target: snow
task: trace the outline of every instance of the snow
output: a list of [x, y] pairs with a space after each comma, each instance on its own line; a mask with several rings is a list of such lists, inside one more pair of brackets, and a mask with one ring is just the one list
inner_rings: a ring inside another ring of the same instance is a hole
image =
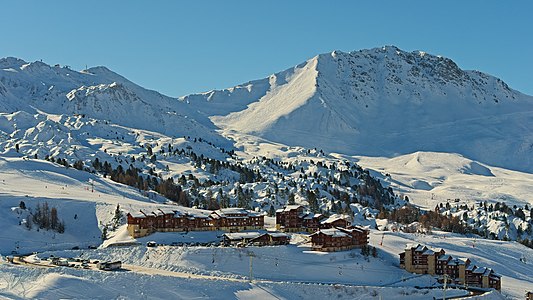
[[[115, 287], [132, 298], [147, 295], [158, 298], [158, 288], [149, 287], [179, 284], [182, 292], [195, 292], [198, 285], [204, 286], [203, 292], [213, 289], [221, 290], [217, 297], [231, 289], [227, 297], [251, 297], [270, 293], [282, 298], [292, 298], [296, 295], [315, 295], [311, 297], [326, 297], [332, 290], [336, 290], [340, 298], [354, 297], [354, 293], [363, 299], [371, 294], [393, 299], [425, 299], [442, 294], [442, 290], [426, 289], [414, 290], [413, 285], [425, 286], [436, 284], [432, 276], [411, 274], [398, 267], [398, 255], [408, 243], [418, 242], [433, 248], [443, 248], [454, 257], [467, 257], [476, 265], [493, 269], [502, 276], [502, 295], [511, 299], [522, 299], [524, 289], [533, 287], [532, 267], [533, 251], [517, 243], [485, 240], [477, 240], [473, 248], [471, 239], [439, 232], [435, 236], [372, 231], [369, 243], [378, 248], [378, 258], [364, 258], [357, 250], [334, 253], [324, 253], [309, 251], [304, 247], [294, 245], [282, 246], [237, 248], [229, 247], [186, 247], [160, 246], [152, 248], [140, 246], [101, 249], [88, 251], [72, 250], [51, 252], [57, 256], [86, 258], [104, 260], [121, 260], [127, 265], [140, 266], [139, 271], [110, 273], [69, 269], [62, 269], [60, 277], [55, 269], [35, 270], [0, 264], [0, 277], [21, 276], [17, 286], [0, 289], [1, 293], [19, 291], [24, 284], [27, 295], [32, 297], [45, 293], [55, 293], [54, 282], [74, 280], [61, 285], [67, 294], [80, 291], [75, 289], [69, 290], [70, 285], [100, 284], [98, 291], [103, 296], [114, 295]], [[247, 283], [249, 271], [248, 252], [254, 252], [254, 284]], [[127, 292], [119, 287], [132, 280], [139, 282], [135, 289]], [[41, 283], [37, 289], [28, 289], [29, 283], [39, 279]], [[497, 293], [488, 293], [485, 299], [500, 299]], [[383, 246], [378, 245], [384, 233]], [[526, 257], [526, 262], [520, 261], [518, 257]], [[451, 296], [455, 292], [448, 290], [447, 295]], [[50, 252], [39, 254], [45, 258]], [[214, 276], [218, 280], [206, 280]], [[324, 283], [337, 283], [334, 285], [324, 285]]]
[[[466, 158], [460, 155], [436, 152], [417, 152], [411, 154], [399, 156], [394, 158], [366, 157], [356, 157], [358, 163], [363, 167], [378, 171], [372, 173], [399, 192], [408, 196], [413, 203], [425, 208], [432, 209], [438, 204], [445, 202], [450, 199], [460, 199], [462, 203], [473, 204], [480, 201], [499, 202], [506, 202], [509, 206], [517, 205], [521, 207], [527, 204], [533, 204], [530, 196], [533, 192], [533, 174], [509, 170], [479, 163]], [[384, 175], [390, 173], [390, 177]]]
[[[291, 146], [300, 146], [351, 155], [392, 157], [420, 151], [437, 151], [460, 154], [470, 159], [491, 165], [528, 172], [532, 172], [532, 147], [533, 137], [529, 129], [533, 123], [533, 97], [525, 95], [511, 89], [499, 79], [477, 71], [462, 71], [452, 60], [427, 54], [423, 55], [401, 51], [395, 47], [386, 47], [347, 53], [336, 51], [334, 56], [323, 54], [313, 58], [302, 64], [269, 77], [285, 79], [274, 84], [266, 79], [249, 83], [253, 92], [242, 94], [237, 86], [234, 93], [232, 89], [182, 97], [184, 103], [208, 116], [218, 126], [224, 128], [224, 134], [237, 140], [250, 138], [244, 134]], [[216, 106], [211, 100], [216, 94]], [[233, 105], [239, 102], [246, 105]]]
[[[302, 188], [320, 188], [321, 183], [300, 177], [317, 173], [321, 177], [348, 181], [349, 187], [332, 186], [352, 196], [359, 180], [330, 173], [327, 166], [358, 163], [402, 197], [406, 194], [415, 205], [430, 209], [449, 199], [460, 199], [460, 204], [504, 201], [509, 205], [532, 205], [533, 181], [533, 134], [533, 98], [510, 89], [503, 81], [481, 72], [461, 70], [452, 60], [422, 52], [407, 53], [393, 46], [345, 53], [340, 51], [319, 55], [290, 69], [228, 89], [173, 98], [143, 88], [102, 66], [81, 72], [13, 58], [0, 58], [0, 213], [0, 254], [41, 252], [109, 260], [124, 260], [132, 270], [111, 273], [63, 268], [35, 268], [0, 263], [0, 298], [80, 298], [80, 290], [102, 298], [269, 298], [424, 299], [442, 296], [432, 276], [410, 274], [398, 267], [398, 255], [408, 243], [420, 243], [435, 249], [443, 248], [454, 257], [465, 257], [502, 275], [504, 298], [522, 299], [524, 288], [533, 290], [533, 251], [515, 242], [493, 241], [438, 232], [425, 236], [372, 230], [370, 244], [378, 248], [378, 258], [365, 258], [356, 250], [333, 253], [310, 252], [308, 235], [291, 234], [291, 245], [247, 248], [216, 247], [224, 232], [157, 233], [136, 240], [129, 236], [123, 219], [109, 229], [107, 241], [101, 242], [102, 228], [112, 223], [117, 204], [125, 214], [177, 211], [205, 217], [212, 212], [176, 206], [152, 191], [142, 191], [116, 183], [99, 175], [67, 168], [42, 160], [47, 155], [66, 159], [71, 163], [81, 159], [88, 167], [95, 158], [128, 168], [129, 164], [146, 172], [151, 168], [163, 178], [193, 175], [201, 181], [219, 182], [212, 187], [200, 189], [200, 195], [217, 197], [220, 188], [235, 204], [237, 187], [253, 190], [252, 208], [258, 213], [281, 208], [287, 200], [268, 194], [275, 186], [293, 193]], [[185, 155], [169, 155], [167, 145], [226, 162], [232, 162], [261, 173], [266, 182], [239, 183], [239, 174], [228, 169], [214, 172]], [[65, 220], [65, 234], [26, 228], [31, 209], [45, 201], [58, 209], [59, 218]], [[467, 214], [501, 238], [524, 224], [516, 218], [498, 219], [477, 210]], [[371, 218], [380, 212], [352, 202], [353, 223], [375, 228], [387, 228], [387, 221]], [[285, 171], [261, 158], [296, 166], [294, 171]], [[254, 283], [248, 282], [250, 252], [254, 252]], [[185, 246], [144, 247], [151, 240], [161, 244], [185, 243]], [[264, 217], [267, 229], [275, 227], [275, 217]], [[149, 145], [158, 159], [152, 163], [147, 155]], [[296, 207], [308, 201], [296, 192]], [[479, 298], [502, 299], [496, 291]], [[330, 193], [321, 189], [321, 200], [330, 200]], [[462, 215], [464, 211], [453, 209], [446, 213]], [[18, 208], [20, 201], [26, 202], [27, 210]], [[29, 258], [37, 263], [43, 253]], [[323, 168], [308, 162], [312, 160], [323, 164]], [[87, 250], [87, 246], [99, 246], [98, 250]], [[329, 201], [323, 202], [321, 208], [328, 208]], [[462, 291], [447, 292], [461, 296]], [[235, 150], [232, 156], [223, 150]], [[220, 213], [236, 212], [234, 208]], [[293, 179], [295, 187], [286, 183]], [[83, 250], [67, 250], [77, 246]]]
[[[284, 299], [292, 299], [296, 298], [309, 299], [366, 299], [380, 296], [386, 299], [426, 299], [430, 297], [442, 295], [442, 290], [419, 290], [411, 287], [401, 288], [344, 286], [340, 285], [323, 285], [283, 282], [255, 282], [251, 284], [245, 281], [203, 280], [148, 274], [141, 274], [130, 272], [99, 272], [83, 270], [65, 269], [58, 271], [54, 269], [30, 269], [4, 265], [0, 265], [0, 296], [9, 299], [29, 298], [33, 299], [68, 298], [117, 299], [125, 298], [178, 299], [206, 298], [211, 299], [259, 299], [271, 298]], [[463, 291], [456, 291], [448, 289], [447, 295], [461, 295]]]

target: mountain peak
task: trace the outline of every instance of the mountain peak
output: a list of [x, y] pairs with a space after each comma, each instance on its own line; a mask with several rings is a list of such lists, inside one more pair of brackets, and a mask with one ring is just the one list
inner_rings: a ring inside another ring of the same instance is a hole
[[22, 65], [27, 64], [27, 62], [21, 59], [14, 57], [7, 57], [3, 58], [0, 58], [0, 69], [10, 69], [8, 68], [16, 69], [20, 68]]
[[[337, 50], [318, 55], [299, 65], [246, 85], [220, 91], [182, 97], [193, 109], [207, 115], [214, 124], [230, 133], [237, 132], [248, 134], [287, 145], [322, 149], [326, 151], [354, 155], [381, 156], [393, 156], [420, 151], [439, 151], [454, 152], [485, 163], [522, 170], [530, 170], [533, 166], [533, 161], [525, 157], [532, 156], [533, 137], [521, 124], [529, 124], [528, 113], [533, 113], [533, 98], [512, 90], [501, 80], [481, 72], [463, 70], [451, 59], [418, 51], [406, 52], [395, 46], [383, 47], [347, 52]], [[525, 164], [506, 158], [510, 155], [524, 158]]]

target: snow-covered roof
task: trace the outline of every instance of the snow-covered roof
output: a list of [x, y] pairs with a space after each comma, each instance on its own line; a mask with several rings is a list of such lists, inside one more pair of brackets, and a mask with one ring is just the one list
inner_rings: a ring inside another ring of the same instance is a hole
[[405, 250], [410, 250], [414, 248], [418, 248], [417, 247], [421, 245], [419, 244], [413, 243], [410, 243], [406, 244]]
[[247, 210], [243, 208], [239, 208], [235, 207], [236, 208], [224, 208], [214, 211], [218, 214], [248, 214], [248, 212]]
[[164, 213], [158, 210], [154, 210], [156, 211], [152, 211], [151, 213], [156, 216], [160, 216], [164, 215]]
[[488, 268], [486, 268], [485, 273], [484, 271], [483, 276], [488, 276], [493, 274], [490, 273], [494, 273], [492, 269]]
[[289, 237], [289, 234], [284, 233], [280, 232], [268, 232], [265, 234], [267, 234], [273, 237]]
[[450, 266], [454, 266], [458, 265], [458, 261], [454, 259], [453, 259], [449, 261], [447, 265]]
[[175, 211], [171, 209], [167, 208], [159, 208], [159, 212], [160, 210], [163, 214], [167, 215], [165, 214], [170, 214], [174, 215], [175, 213]]
[[470, 260], [468, 258], [462, 257], [457, 259], [461, 262], [463, 263], [461, 264], [469, 264], [470, 262]]
[[350, 235], [343, 231], [336, 228], [332, 228], [328, 229], [322, 229], [316, 232], [311, 235], [316, 235], [320, 233], [330, 236], [337, 237], [350, 237]]
[[487, 268], [485, 267], [478, 267], [480, 268], [476, 268], [473, 272], [473, 273], [480, 274], [484, 274], [486, 272]]
[[435, 253], [436, 252], [430, 249], [428, 249], [426, 250], [421, 254], [428, 255], [434, 255]]
[[419, 244], [415, 250], [415, 251], [420, 252], [424, 251], [428, 249], [427, 247]]
[[343, 215], [333, 214], [335, 215], [332, 215], [326, 219], [321, 221], [321, 224], [329, 224], [339, 220], [346, 220], [347, 222], [347, 216]]
[[310, 220], [314, 218], [317, 218], [321, 216], [321, 214], [307, 213], [309, 214], [304, 215], [303, 218], [304, 219]]
[[444, 254], [445, 255], [441, 255], [438, 259], [440, 261], [446, 261], [450, 259], [451, 257], [450, 255]]
[[225, 209], [220, 209], [213, 212], [211, 215], [217, 215], [221, 217], [228, 218], [236, 218], [253, 217], [260, 216], [260, 214], [252, 211], [249, 211], [243, 208], [223, 208]]
[[465, 269], [465, 270], [472, 271], [476, 268], [478, 268], [473, 264], [468, 265]]
[[284, 211], [296, 210], [297, 209], [303, 206], [299, 205], [287, 205], [284, 209]]
[[144, 218], [146, 217], [145, 214], [144, 214], [140, 211], [132, 211], [134, 212], [129, 212], [130, 215], [134, 218]]
[[262, 235], [264, 233], [258, 232], [240, 232], [236, 233], [225, 233], [224, 235], [227, 239], [232, 240], [251, 239], [256, 238]]

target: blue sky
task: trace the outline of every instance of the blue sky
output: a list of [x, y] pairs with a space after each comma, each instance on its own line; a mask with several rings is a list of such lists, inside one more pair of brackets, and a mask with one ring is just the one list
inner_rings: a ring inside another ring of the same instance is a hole
[[452, 58], [462, 69], [476, 69], [499, 77], [518, 90], [533, 96], [533, 1], [498, 1], [482, 0], [460, 1], [213, 1], [34, 1], [2, 1], [0, 20], [0, 57], [15, 56], [29, 61], [42, 60], [50, 64], [60, 63], [79, 70], [89, 66], [104, 65], [142, 86], [173, 96], [228, 87], [255, 79], [262, 78], [300, 63], [318, 54], [335, 50], [350, 51], [393, 44], [406, 51], [420, 50]]

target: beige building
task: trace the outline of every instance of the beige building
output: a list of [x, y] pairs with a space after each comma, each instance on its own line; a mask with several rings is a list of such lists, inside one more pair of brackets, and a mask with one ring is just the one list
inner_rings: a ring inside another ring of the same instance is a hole
[[455, 258], [449, 255], [442, 249], [436, 251], [419, 244], [407, 245], [404, 252], [400, 253], [400, 267], [412, 273], [425, 274], [447, 277], [453, 283], [468, 286], [473, 286], [483, 288], [493, 288], [497, 290], [501, 290], [501, 276], [495, 273], [492, 269], [483, 267], [477, 267], [467, 258]]

